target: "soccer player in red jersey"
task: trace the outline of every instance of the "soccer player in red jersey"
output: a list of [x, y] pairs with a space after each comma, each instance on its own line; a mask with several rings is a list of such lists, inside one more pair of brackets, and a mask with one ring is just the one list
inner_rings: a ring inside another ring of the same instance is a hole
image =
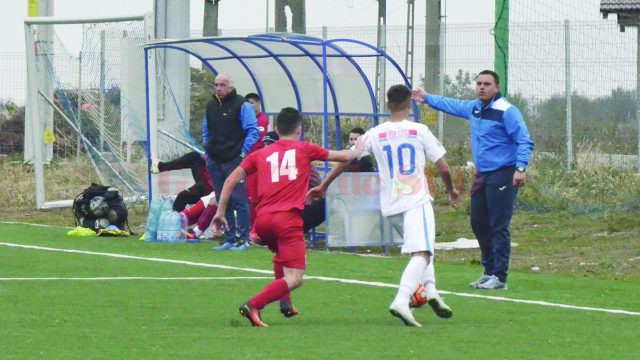
[[[254, 93], [245, 94], [245, 99], [253, 105], [256, 115], [259, 133], [259, 138], [249, 153], [254, 152], [264, 147], [263, 140], [268, 131], [269, 123], [269, 119], [262, 111], [261, 104], [261, 100], [258, 94]], [[247, 176], [246, 180], [247, 194], [250, 216], [250, 229], [249, 238], [250, 242], [258, 242], [259, 240], [254, 230], [256, 214], [257, 194], [258, 181], [256, 176]]]
[[350, 161], [361, 153], [363, 146], [359, 142], [353, 150], [331, 151], [310, 143], [300, 141], [302, 120], [300, 113], [294, 108], [283, 108], [276, 118], [276, 130], [281, 138], [273, 144], [249, 155], [230, 175], [225, 182], [221, 193], [217, 212], [213, 220], [215, 226], [227, 228], [225, 214], [227, 205], [235, 185], [249, 174], [256, 173], [259, 182], [256, 227], [256, 232], [261, 239], [275, 254], [273, 259], [275, 279], [247, 302], [240, 306], [240, 313], [249, 319], [253, 326], [267, 327], [260, 317], [260, 310], [268, 304], [281, 298], [302, 285], [306, 264], [306, 250], [304, 240], [302, 212], [303, 212], [311, 171], [311, 162], [316, 160], [323, 161], [327, 160], [345, 162]]

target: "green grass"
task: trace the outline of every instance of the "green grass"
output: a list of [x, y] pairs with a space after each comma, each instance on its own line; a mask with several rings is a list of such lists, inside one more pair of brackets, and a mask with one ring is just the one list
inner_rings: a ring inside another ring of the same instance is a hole
[[[640, 288], [636, 279], [614, 280], [522, 271], [511, 271], [508, 291], [488, 293], [469, 289], [466, 285], [480, 274], [480, 267], [472, 263], [437, 263], [438, 288], [454, 293], [446, 295], [446, 301], [454, 310], [453, 319], [439, 319], [427, 308], [416, 310], [415, 317], [425, 326], [420, 329], [406, 327], [388, 313], [388, 306], [396, 291], [391, 288], [310, 279], [292, 295], [301, 315], [292, 319], [283, 319], [275, 305], [263, 310], [263, 318], [271, 327], [267, 329], [252, 328], [237, 312], [237, 306], [269, 282], [265, 279], [220, 280], [0, 281], [0, 347], [3, 359], [46, 358], [110, 358], [321, 359], [392, 359], [408, 357], [453, 359], [526, 359], [573, 358], [634, 359], [640, 357], [637, 341], [640, 330], [640, 316], [621, 315], [466, 297], [459, 294], [493, 295], [522, 299], [640, 312]], [[66, 229], [0, 224], [0, 242], [216, 264], [234, 267], [227, 269], [0, 246], [0, 277], [104, 277], [109, 276], [190, 277], [266, 276], [239, 268], [271, 269], [271, 253], [257, 246], [245, 253], [211, 252], [212, 243], [190, 244], [161, 244], [140, 242], [135, 238], [72, 238], [65, 235]], [[401, 256], [371, 257], [311, 250], [308, 255], [308, 275], [351, 279], [396, 284], [407, 260]]]

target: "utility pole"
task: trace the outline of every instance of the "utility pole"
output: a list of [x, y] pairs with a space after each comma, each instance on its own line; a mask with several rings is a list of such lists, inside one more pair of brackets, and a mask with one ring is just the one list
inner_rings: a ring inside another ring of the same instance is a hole
[[414, 0], [407, 0], [407, 29], [406, 33], [405, 60], [405, 72], [407, 77], [412, 85], [414, 84], [413, 77], [414, 51], [414, 27], [415, 21], [414, 4]]
[[426, 5], [425, 34], [425, 65], [424, 88], [429, 93], [441, 94], [443, 90], [439, 88], [440, 58], [440, 37], [441, 15], [440, 0], [427, 0]]
[[[218, 4], [220, 0], [204, 0], [203, 30], [203, 37], [212, 36], [219, 36], [218, 17]], [[201, 67], [202, 71], [210, 71], [208, 67], [202, 62]]]
[[[444, 75], [443, 60], [444, 49], [442, 49], [442, 44], [444, 37], [441, 26], [442, 18], [440, 0], [427, 0], [426, 4], [425, 27], [425, 55], [424, 82], [422, 85], [428, 93], [443, 94], [442, 84]], [[443, 112], [438, 112], [424, 104], [422, 113], [426, 125], [438, 125], [438, 138], [443, 143], [444, 121]]]
[[306, 4], [305, 0], [275, 0], [275, 32], [288, 32], [287, 25], [287, 21], [285, 9], [288, 5], [292, 15], [292, 27], [291, 32], [303, 34], [306, 34]]
[[[382, 113], [386, 112], [385, 92], [386, 76], [386, 62], [382, 56], [376, 56], [376, 95], [378, 98], [379, 107], [378, 108], [378, 113]], [[378, 0], [377, 34], [377, 47], [381, 50], [386, 52], [386, 0]]]
[[218, 4], [221, 0], [205, 0], [204, 3], [203, 33], [203, 36], [219, 36], [218, 17]]

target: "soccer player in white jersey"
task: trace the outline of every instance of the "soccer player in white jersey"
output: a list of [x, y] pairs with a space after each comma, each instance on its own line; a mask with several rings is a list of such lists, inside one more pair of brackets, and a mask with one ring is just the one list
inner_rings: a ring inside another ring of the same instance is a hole
[[[390, 120], [375, 127], [363, 135], [364, 151], [361, 155], [373, 154], [377, 161], [381, 183], [381, 211], [403, 238], [402, 253], [410, 255], [410, 260], [403, 272], [397, 294], [390, 306], [390, 312], [409, 326], [422, 326], [414, 318], [409, 306], [411, 297], [422, 282], [426, 291], [428, 303], [439, 317], [447, 318], [452, 316], [452, 311], [440, 297], [435, 286], [435, 276], [433, 262], [435, 235], [435, 221], [431, 203], [432, 199], [424, 173], [426, 160], [434, 162], [438, 168], [453, 206], [457, 203], [458, 193], [453, 186], [448, 164], [443, 157], [446, 151], [425, 125], [408, 120], [411, 110], [411, 90], [403, 85], [394, 85], [387, 91], [387, 105], [390, 112]], [[322, 184], [309, 191], [308, 200], [322, 196], [330, 184], [346, 167], [349, 163], [342, 163], [335, 166]]]

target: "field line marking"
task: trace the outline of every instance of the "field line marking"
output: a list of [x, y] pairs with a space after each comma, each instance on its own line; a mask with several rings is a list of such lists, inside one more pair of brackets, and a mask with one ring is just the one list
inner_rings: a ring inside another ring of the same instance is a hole
[[155, 262], [159, 262], [177, 264], [203, 267], [245, 271], [266, 274], [273, 274], [273, 270], [265, 270], [249, 268], [238, 267], [223, 265], [206, 263], [202, 263], [183, 260], [169, 259], [162, 258], [144, 257], [129, 255], [114, 253], [95, 252], [91, 251], [69, 249], [53, 248], [40, 246], [19, 244], [0, 242], [0, 245], [5, 246], [48, 251], [80, 254], [101, 256], [125, 259], [141, 260]]
[[233, 280], [272, 279], [272, 277], [262, 276], [237, 276], [215, 277], [157, 277], [135, 276], [123, 276], [121, 277], [37, 277], [27, 278], [23, 277], [7, 278], [0, 278], [0, 281], [7, 281], [5, 282], [14, 281], [101, 281], [124, 280], [170, 280], [195, 281], [204, 280]]
[[[32, 245], [28, 245], [0, 242], [0, 246], [15, 247], [20, 248], [58, 252], [101, 256], [117, 258], [177, 264], [213, 268], [242, 271], [266, 274], [273, 274], [272, 270], [265, 270], [250, 268], [214, 264], [162, 258], [144, 257], [113, 253], [108, 253], [69, 249], [54, 248]], [[589, 307], [557, 303], [553, 303], [545, 301], [518, 299], [497, 296], [452, 292], [439, 290], [440, 293], [464, 297], [479, 298], [497, 301], [502, 301], [535, 305], [562, 308], [586, 311], [605, 312], [605, 313], [640, 316], [640, 312], [636, 312], [618, 309], [613, 309]], [[396, 284], [330, 277], [318, 276], [305, 276], [305, 279], [311, 279], [323, 281], [332, 282], [390, 288], [397, 288]]]
[[38, 227], [52, 228], [69, 229], [73, 229], [73, 227], [55, 225], [39, 224], [25, 222], [11, 221], [0, 221], [0, 224], [15, 225], [28, 225]]
[[616, 309], [612, 309], [589, 307], [566, 304], [557, 303], [553, 303], [545, 301], [535, 300], [528, 300], [509, 298], [497, 296], [482, 295], [466, 293], [458, 293], [443, 291], [439, 291], [442, 293], [447, 293], [463, 297], [472, 297], [488, 299], [498, 301], [507, 301], [512, 302], [555, 307], [588, 311], [597, 311], [610, 313], [615, 314], [631, 315], [640, 316], [640, 312], [635, 312], [624, 310]]

